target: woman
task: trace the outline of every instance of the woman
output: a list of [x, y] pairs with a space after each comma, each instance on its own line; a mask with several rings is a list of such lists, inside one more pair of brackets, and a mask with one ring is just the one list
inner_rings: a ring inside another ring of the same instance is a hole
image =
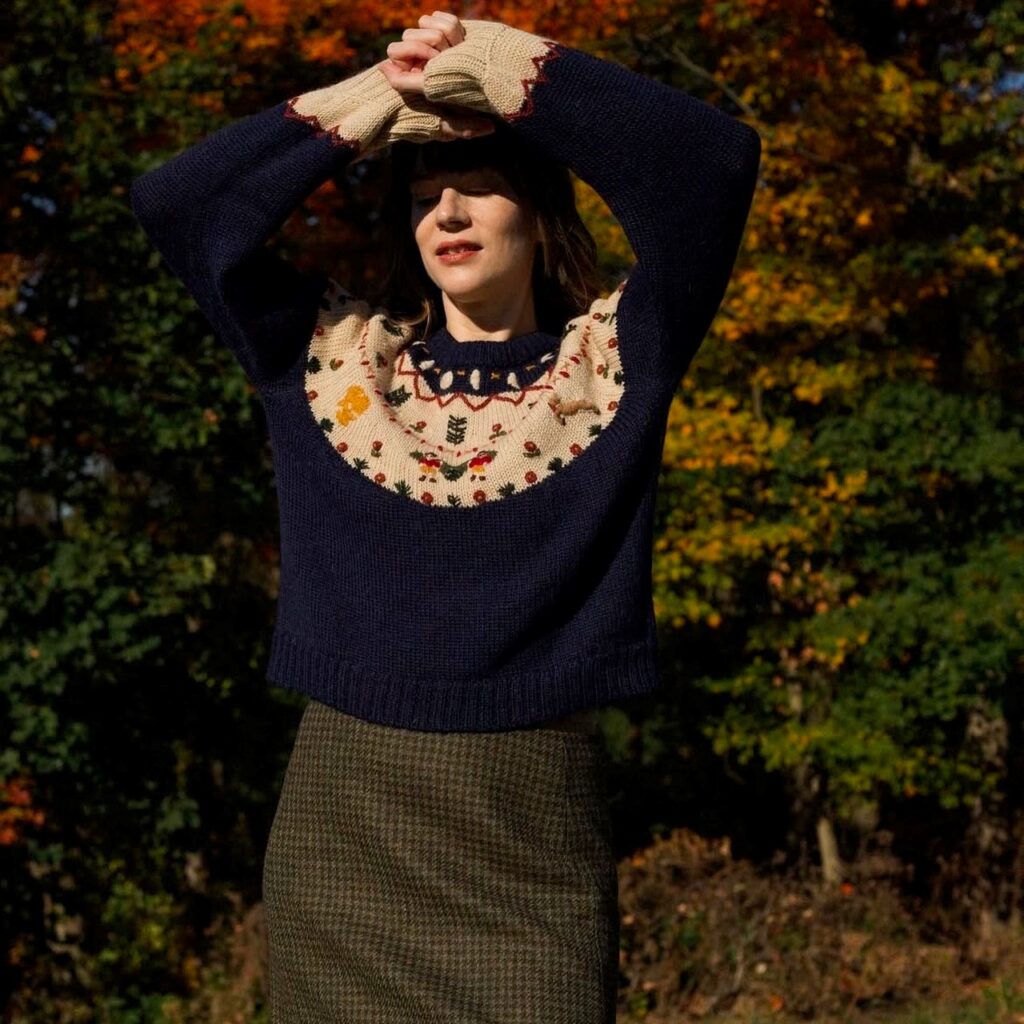
[[[264, 877], [273, 1021], [608, 1023], [615, 1020], [618, 952], [617, 888], [596, 707], [658, 686], [650, 571], [654, 499], [669, 402], [721, 301], [752, 199], [760, 151], [757, 132], [696, 99], [594, 56], [505, 25], [434, 11], [388, 47], [389, 60], [230, 125], [132, 183], [132, 210], [260, 391], [273, 449], [281, 516], [281, 585], [267, 678], [308, 695], [268, 842]], [[391, 267], [379, 305], [365, 302], [326, 275], [301, 275], [263, 244], [310, 191], [350, 160], [377, 150], [391, 155]], [[623, 226], [638, 260], [627, 280], [603, 295], [594, 275], [594, 245], [575, 212], [567, 166], [599, 192]]]

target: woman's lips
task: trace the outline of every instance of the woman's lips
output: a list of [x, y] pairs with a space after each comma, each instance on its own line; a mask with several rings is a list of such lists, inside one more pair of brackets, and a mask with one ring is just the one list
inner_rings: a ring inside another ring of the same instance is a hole
[[465, 249], [467, 250], [450, 251], [444, 252], [438, 255], [439, 261], [448, 264], [460, 263], [477, 254], [481, 249]]

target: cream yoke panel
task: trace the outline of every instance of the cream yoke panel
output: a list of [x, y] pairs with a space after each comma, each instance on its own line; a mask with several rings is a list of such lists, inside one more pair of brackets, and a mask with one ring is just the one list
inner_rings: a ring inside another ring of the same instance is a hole
[[[549, 369], [531, 385], [489, 394], [473, 394], [472, 369], [468, 370], [464, 387], [449, 393], [434, 393], [404, 351], [414, 336], [414, 328], [392, 323], [385, 313], [352, 296], [330, 278], [308, 349], [305, 382], [310, 411], [337, 457], [378, 485], [416, 502], [441, 508], [466, 506], [502, 499], [539, 484], [566, 467], [598, 438], [617, 413], [625, 385], [616, 336], [616, 311], [625, 283], [593, 301], [587, 311], [569, 321]], [[479, 372], [514, 373], [514, 368], [480, 368]]]

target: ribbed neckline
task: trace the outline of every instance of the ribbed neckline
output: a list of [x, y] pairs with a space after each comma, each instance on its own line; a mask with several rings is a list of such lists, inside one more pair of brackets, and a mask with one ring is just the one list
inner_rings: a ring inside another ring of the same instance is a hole
[[557, 351], [561, 340], [559, 336], [541, 331], [529, 332], [502, 341], [486, 340], [471, 340], [463, 341], [453, 338], [446, 326], [441, 326], [425, 340], [425, 346], [438, 365], [446, 368], [497, 367], [507, 367], [520, 366], [547, 353]]

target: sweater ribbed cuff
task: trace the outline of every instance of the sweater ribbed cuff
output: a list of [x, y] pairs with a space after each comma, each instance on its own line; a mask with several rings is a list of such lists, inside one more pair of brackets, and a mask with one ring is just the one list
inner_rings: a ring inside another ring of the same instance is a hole
[[441, 122], [441, 115], [433, 109], [425, 97], [415, 93], [401, 93], [401, 105], [393, 121], [388, 127], [384, 143], [389, 144], [397, 140], [405, 140], [413, 142], [426, 142], [440, 138]]
[[351, 145], [357, 155], [362, 156], [384, 147], [397, 138], [426, 139], [436, 135], [440, 127], [440, 116], [411, 106], [403, 95], [394, 88], [376, 64], [337, 83], [293, 97], [288, 102], [288, 116], [309, 123], [320, 134], [328, 135], [335, 145]]
[[498, 22], [466, 19], [461, 22], [465, 31], [465, 40], [429, 59], [424, 68], [424, 95], [433, 102], [461, 106], [510, 119], [519, 113], [526, 103], [533, 85], [541, 76], [541, 63], [557, 43]]

